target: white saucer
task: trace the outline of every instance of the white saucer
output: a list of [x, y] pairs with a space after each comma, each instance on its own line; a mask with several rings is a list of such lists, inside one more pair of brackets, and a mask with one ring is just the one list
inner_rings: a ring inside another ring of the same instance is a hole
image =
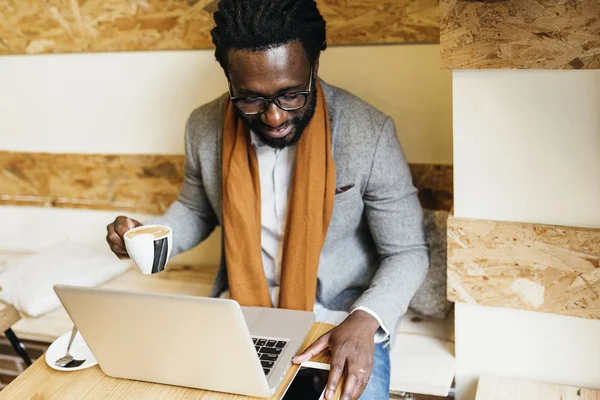
[[54, 362], [66, 354], [66, 351], [72, 330], [62, 335], [52, 343], [45, 353], [45, 358], [47, 365], [56, 370], [63, 371], [75, 371], [85, 369], [97, 365], [98, 363], [85, 342], [79, 332], [76, 334], [69, 353], [77, 360], [81, 360], [85, 359], [84, 363], [77, 367], [69, 368], [59, 367], [54, 364]]

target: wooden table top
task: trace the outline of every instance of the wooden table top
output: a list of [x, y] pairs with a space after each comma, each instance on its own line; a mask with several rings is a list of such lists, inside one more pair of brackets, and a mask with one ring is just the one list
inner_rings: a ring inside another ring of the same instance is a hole
[[[68, 400], [119, 399], [211, 399], [226, 400], [259, 399], [250, 397], [206, 391], [189, 388], [122, 379], [112, 378], [105, 375], [97, 365], [84, 370], [68, 372], [57, 371], [49, 367], [42, 356], [5, 388], [0, 391], [0, 399], [40, 399], [49, 400], [53, 399]], [[323, 334], [334, 327], [327, 324], [315, 323], [305, 340], [301, 348], [303, 350]], [[280, 399], [285, 389], [298, 368], [295, 364], [291, 366], [278, 390], [270, 399]], [[329, 356], [324, 354], [314, 357], [312, 361], [329, 363]], [[340, 384], [336, 398], [339, 398], [341, 388]]]

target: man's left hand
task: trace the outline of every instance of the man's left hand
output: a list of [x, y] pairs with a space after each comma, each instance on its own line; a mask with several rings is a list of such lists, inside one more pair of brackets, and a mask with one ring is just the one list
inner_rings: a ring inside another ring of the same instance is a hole
[[301, 354], [294, 358], [293, 362], [297, 364], [308, 361], [313, 357], [327, 349], [331, 350], [331, 369], [326, 388], [325, 398], [328, 400], [333, 398], [342, 374], [346, 371], [346, 377], [342, 392], [341, 400], [357, 400], [363, 392], [369, 380], [372, 371], [374, 360], [374, 336], [379, 326], [377, 320], [367, 312], [359, 310], [350, 314], [347, 319], [338, 326], [318, 339]]

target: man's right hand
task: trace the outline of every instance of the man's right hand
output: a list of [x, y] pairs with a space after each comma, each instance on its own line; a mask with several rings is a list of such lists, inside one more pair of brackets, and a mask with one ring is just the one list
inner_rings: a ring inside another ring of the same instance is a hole
[[141, 223], [134, 219], [123, 216], [118, 216], [115, 221], [107, 225], [107, 234], [106, 239], [111, 250], [116, 254], [119, 259], [125, 259], [129, 258], [124, 242], [124, 234], [129, 230], [142, 225]]

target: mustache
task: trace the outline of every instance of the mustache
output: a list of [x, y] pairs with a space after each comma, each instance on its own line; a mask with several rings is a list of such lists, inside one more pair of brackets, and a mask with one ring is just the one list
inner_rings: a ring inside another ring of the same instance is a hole
[[269, 125], [265, 124], [261, 121], [257, 121], [256, 123], [252, 124], [253, 125], [258, 128], [262, 128], [264, 130], [279, 130], [284, 129], [290, 126], [297, 125], [298, 121], [299, 122], [297, 118], [293, 118], [293, 119], [287, 121], [277, 127], [272, 127]]

